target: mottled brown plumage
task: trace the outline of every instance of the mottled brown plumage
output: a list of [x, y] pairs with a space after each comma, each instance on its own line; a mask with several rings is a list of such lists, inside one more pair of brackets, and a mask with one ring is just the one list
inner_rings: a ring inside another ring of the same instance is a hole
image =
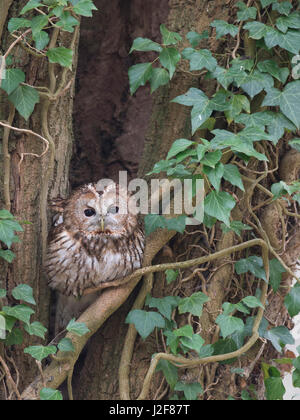
[[[75, 298], [80, 297], [85, 289], [99, 286], [102, 282], [106, 282], [121, 278], [141, 267], [144, 248], [144, 235], [142, 227], [136, 214], [130, 213], [130, 199], [127, 195], [126, 191], [112, 185], [107, 187], [102, 191], [97, 191], [96, 184], [89, 184], [78, 189], [66, 200], [55, 200], [53, 207], [58, 214], [56, 218], [56, 226], [53, 227], [49, 243], [45, 267], [50, 287], [67, 296], [73, 296], [72, 299], [60, 299], [66, 303], [59, 305], [63, 307], [68, 303], [77, 306]], [[70, 314], [65, 317], [70, 319]]]

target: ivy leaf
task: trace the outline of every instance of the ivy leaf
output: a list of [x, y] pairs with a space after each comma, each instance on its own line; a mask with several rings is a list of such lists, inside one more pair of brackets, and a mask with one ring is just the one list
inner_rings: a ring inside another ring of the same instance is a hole
[[299, 29], [300, 27], [300, 15], [299, 11], [293, 13], [288, 16], [283, 16], [279, 17], [276, 21], [276, 27], [282, 32], [286, 33], [288, 29], [288, 28]]
[[263, 264], [263, 261], [261, 257], [254, 256], [250, 256], [250, 257], [243, 259], [240, 260], [235, 263], [235, 270], [238, 275], [246, 273], [250, 271], [255, 277], [262, 279], [267, 282], [266, 275]]
[[11, 18], [8, 23], [8, 29], [10, 33], [11, 33], [22, 28], [29, 28], [31, 25], [31, 21], [27, 19], [23, 18]]
[[73, 51], [74, 50], [63, 47], [55, 47], [57, 48], [52, 48], [48, 50], [46, 54], [51, 64], [52, 63], [59, 63], [61, 66], [70, 68], [72, 66], [73, 58]]
[[244, 83], [241, 84], [242, 89], [252, 98], [263, 90], [266, 90], [272, 88], [274, 84], [274, 80], [273, 79], [270, 75], [265, 73], [261, 73], [260, 71], [254, 70], [251, 74], [250, 73]]
[[10, 250], [4, 250], [0, 249], [0, 258], [2, 258], [6, 261], [10, 263], [12, 262], [16, 255]]
[[[237, 350], [237, 346], [235, 342], [232, 338], [225, 338], [227, 339], [222, 339], [213, 344], [214, 354], [214, 355], [225, 354], [233, 352]], [[237, 359], [230, 359], [228, 360], [220, 362], [223, 364], [228, 364], [232, 363], [232, 362]]]
[[289, 145], [293, 148], [299, 152], [300, 152], [300, 138], [294, 138], [294, 139], [289, 141]]
[[220, 192], [212, 191], [205, 199], [204, 203], [205, 207], [204, 206], [205, 211], [209, 216], [214, 217], [219, 220], [225, 223], [225, 225], [230, 226], [230, 219], [229, 221], [231, 210], [235, 207], [236, 203], [233, 197], [229, 193], [222, 191]]
[[196, 143], [194, 142], [183, 138], [181, 139], [177, 139], [172, 145], [168, 153], [167, 158], [168, 159], [170, 159], [180, 153], [184, 151]]
[[31, 324], [27, 325], [24, 326], [25, 331], [30, 335], [38, 336], [39, 337], [43, 339], [45, 339], [45, 335], [47, 331], [47, 327], [46, 329], [40, 322], [36, 321]]
[[280, 285], [282, 278], [282, 273], [284, 273], [286, 271], [280, 262], [275, 258], [271, 260], [270, 261], [270, 283], [272, 287], [274, 292], [276, 292], [278, 289]]
[[150, 235], [151, 233], [160, 228], [165, 228], [165, 225], [164, 218], [162, 218], [162, 216], [155, 214], [149, 214], [147, 215], [146, 215], [144, 220], [145, 226], [145, 230], [146, 236]]
[[157, 365], [156, 370], [157, 371], [162, 371], [165, 377], [167, 382], [170, 386], [171, 389], [173, 390], [178, 381], [178, 368], [168, 361], [169, 360], [160, 359]]
[[19, 85], [21, 83], [25, 82], [25, 75], [23, 71], [19, 69], [7, 69], [5, 74], [5, 78], [3, 79], [1, 84], [1, 88], [6, 91], [9, 96]]
[[300, 286], [299, 284], [295, 284], [293, 288], [292, 287], [289, 293], [285, 298], [284, 302], [287, 309], [291, 317], [293, 317], [299, 314], [300, 310]]
[[92, 13], [93, 10], [98, 10], [91, 0], [79, 0], [74, 4], [73, 9], [76, 14], [87, 17], [92, 17], [93, 14]]
[[66, 31], [72, 33], [74, 32], [74, 27], [79, 25], [79, 21], [71, 15], [71, 13], [67, 11], [61, 11], [63, 12], [59, 13], [60, 20], [56, 24], [56, 26], [61, 27], [63, 31]]
[[15, 299], [17, 300], [21, 300], [27, 303], [29, 303], [35, 305], [36, 305], [36, 302], [33, 296], [33, 290], [29, 285], [25, 284], [20, 284], [12, 290], [12, 294]]
[[9, 96], [8, 98], [14, 105], [20, 114], [27, 120], [32, 113], [36, 105], [39, 101], [39, 95], [38, 91], [34, 88], [30, 86], [24, 85], [19, 85]]
[[243, 109], [247, 112], [250, 113], [250, 103], [248, 99], [245, 95], [234, 94], [229, 99], [227, 108], [225, 112], [226, 117], [229, 123], [233, 121], [235, 117], [241, 113]]
[[270, 49], [277, 45], [286, 50], [297, 55], [299, 51], [300, 35], [299, 31], [295, 30], [288, 30], [285, 34], [272, 28], [270, 28], [264, 36], [266, 46]]
[[171, 318], [172, 313], [173, 309], [177, 306], [178, 302], [178, 300], [173, 296], [167, 296], [163, 298], [155, 298], [150, 296], [146, 301], [146, 305], [148, 305], [150, 309], [151, 308], [157, 308], [160, 313], [165, 317], [170, 320]]
[[290, 72], [288, 68], [286, 67], [283, 68], [278, 66], [278, 64], [273, 60], [264, 60], [266, 61], [259, 62], [257, 66], [260, 72], [267, 73], [268, 73], [284, 84], [286, 81], [288, 77]]
[[228, 233], [229, 231], [233, 231], [239, 236], [241, 236], [241, 231], [246, 230], [251, 230], [253, 229], [249, 226], [239, 221], [232, 221], [229, 227], [224, 224], [221, 225], [221, 228], [224, 233]]
[[33, 40], [35, 41], [36, 49], [41, 50], [43, 50], [48, 44], [50, 39], [48, 33], [44, 31], [41, 31], [34, 35], [33, 36]]
[[266, 398], [268, 400], [283, 400], [283, 397], [286, 391], [282, 381], [281, 377], [270, 377], [266, 379], [265, 378]]
[[264, 309], [264, 307], [263, 305], [257, 297], [253, 296], [248, 296], [244, 298], [243, 297], [242, 301], [244, 304], [250, 308], [262, 307], [260, 308]]
[[184, 298], [179, 302], [178, 306], [179, 312], [180, 314], [188, 312], [196, 316], [200, 317], [202, 313], [203, 305], [205, 303], [209, 301], [210, 300], [208, 296], [201, 292], [197, 292], [188, 297]]
[[271, 28], [264, 24], [258, 21], [252, 21], [254, 22], [249, 22], [244, 25], [243, 28], [247, 30], [249, 30], [249, 36], [252, 38], [257, 40], [263, 38]]
[[163, 216], [165, 223], [165, 227], [169, 230], [174, 230], [180, 233], [183, 233], [185, 229], [186, 225], [186, 216], [184, 215], [180, 215], [180, 216], [173, 218], [164, 218]]
[[180, 337], [187, 337], [191, 338], [193, 335], [193, 329], [191, 325], [184, 325], [183, 327], [176, 329], [172, 331], [175, 336]]
[[144, 86], [149, 79], [151, 78], [153, 69], [151, 63], [140, 63], [142, 64], [137, 64], [131, 67], [130, 68], [128, 72], [130, 85], [130, 90], [132, 96], [140, 86]]
[[6, 298], [6, 292], [7, 294], [6, 289], [0, 289], [0, 299], [4, 298], [5, 296]]
[[167, 46], [177, 44], [180, 40], [181, 42], [182, 38], [178, 33], [174, 32], [168, 30], [164, 24], [160, 25], [160, 30], [163, 40], [163, 44]]
[[76, 322], [75, 318], [73, 318], [69, 323], [66, 328], [66, 330], [75, 334], [79, 336], [82, 336], [86, 334], [90, 331], [85, 324], [86, 323], [82, 323]]
[[63, 397], [60, 391], [50, 388], [42, 388], [40, 392], [40, 400], [46, 401], [51, 400], [59, 400], [59, 401], [63, 400]]
[[266, 126], [272, 124], [274, 121], [274, 116], [270, 115], [270, 113], [266, 111], [262, 111], [264, 112], [259, 112], [248, 114], [243, 113], [235, 117], [235, 122], [243, 124], [247, 127], [255, 127]]
[[181, 57], [180, 53], [175, 48], [171, 47], [167, 48], [163, 48], [163, 49], [159, 56], [159, 59], [162, 65], [168, 70], [170, 75], [170, 79], [172, 78], [176, 69], [176, 64], [180, 61]]
[[39, 361], [41, 361], [47, 357], [51, 354], [55, 354], [57, 350], [56, 346], [46, 346], [38, 345], [36, 346], [30, 346], [25, 348], [24, 351], [25, 354], [29, 354], [35, 359]]
[[65, 352], [74, 352], [75, 350], [71, 339], [66, 337], [61, 340], [60, 341], [57, 346], [60, 351]]
[[216, 318], [216, 323], [220, 326], [221, 332], [224, 339], [235, 332], [242, 332], [244, 328], [244, 324], [242, 319], [229, 315], [221, 314]]
[[166, 281], [168, 285], [177, 279], [177, 278], [179, 274], [178, 270], [167, 269], [165, 273], [166, 275]]
[[192, 383], [178, 382], [173, 390], [178, 391], [183, 391], [185, 396], [186, 400], [197, 400], [198, 395], [202, 395], [204, 391], [202, 387], [199, 383]]
[[209, 38], [209, 34], [207, 30], [204, 30], [200, 35], [197, 31], [192, 31], [188, 32], [186, 36], [190, 43], [193, 48], [197, 47], [201, 40]]
[[238, 21], [245, 21], [249, 19], [255, 19], [257, 14], [257, 9], [254, 7], [247, 7], [245, 3], [241, 1], [239, 1], [236, 5], [239, 9], [239, 11], [237, 13]]
[[131, 53], [134, 51], [153, 51], [160, 52], [162, 51], [162, 47], [157, 43], [147, 38], [143, 38], [139, 37], [134, 40], [134, 41], [129, 53]]
[[224, 179], [231, 183], [232, 185], [236, 186], [242, 190], [243, 191], [245, 191], [240, 172], [236, 165], [231, 164], [228, 164], [224, 165], [224, 173], [223, 175]]
[[277, 2], [277, 0], [260, 0], [262, 7], [265, 8], [271, 4]]
[[287, 16], [288, 16], [290, 12], [293, 7], [293, 6], [289, 1], [285, 1], [280, 3], [277, 2], [272, 5], [272, 10], [275, 10], [279, 12], [277, 13], [283, 14]]
[[203, 173], [206, 174], [210, 182], [216, 190], [217, 191], [219, 191], [222, 178], [223, 178], [224, 172], [224, 166], [223, 164], [219, 162], [215, 167], [216, 168], [213, 168], [205, 166], [203, 168]]
[[32, 18], [31, 23], [32, 32], [33, 36], [36, 36], [48, 23], [48, 16], [46, 15], [39, 15]]
[[217, 164], [220, 160], [222, 157], [222, 152], [219, 150], [215, 150], [217, 151], [206, 153], [202, 159], [200, 160], [202, 164], [208, 166], [212, 168], [215, 168]]
[[203, 50], [196, 51], [191, 54], [189, 59], [190, 61], [190, 69], [191, 71], [198, 70], [205, 68], [210, 71], [214, 71], [217, 65], [217, 62], [210, 51], [206, 49], [201, 49]]
[[152, 72], [152, 74], [150, 78], [151, 92], [152, 93], [161, 86], [165, 85], [169, 82], [170, 78], [168, 73], [165, 69], [161, 68], [154, 68]]
[[43, 4], [36, 0], [31, 0], [27, 2], [27, 3], [22, 9], [20, 13], [20, 15], [22, 15], [29, 11], [39, 7], [42, 6], [43, 6]]
[[188, 352], [190, 350], [194, 350], [199, 354], [201, 349], [203, 346], [205, 342], [205, 340], [198, 334], [193, 334], [191, 337], [185, 336], [180, 339], [180, 342], [183, 347], [186, 348], [186, 352]]
[[293, 123], [280, 112], [276, 112], [267, 111], [270, 116], [271, 116], [273, 120], [274, 121], [267, 125], [267, 127], [268, 131], [272, 138], [272, 142], [276, 145], [280, 138], [284, 135], [285, 129], [292, 131], [296, 131], [296, 128]]
[[294, 344], [294, 339], [290, 332], [287, 328], [283, 326], [279, 326], [271, 329], [267, 331], [264, 335], [264, 337], [272, 342], [272, 344], [278, 352], [282, 352], [282, 347], [288, 344]]
[[216, 32], [217, 38], [218, 39], [225, 35], [229, 34], [233, 37], [235, 37], [237, 35], [238, 31], [238, 27], [225, 21], [221, 20], [215, 20], [209, 25], [211, 26], [215, 28], [216, 28]]
[[165, 320], [161, 315], [156, 312], [147, 311], [143, 310], [137, 309], [130, 311], [125, 321], [126, 323], [130, 323], [134, 324], [136, 329], [144, 341], [148, 336], [149, 336], [156, 327], [161, 328], [165, 328]]
[[13, 328], [13, 329], [7, 336], [5, 340], [5, 345], [8, 346], [17, 345], [21, 345], [23, 342], [24, 337], [23, 335], [23, 331], [18, 328]]
[[24, 322], [25, 324], [30, 325], [30, 318], [31, 316], [35, 311], [26, 305], [17, 305], [12, 307], [6, 306], [5, 305], [2, 309], [4, 313], [11, 317], [13, 317], [19, 320]]
[[272, 88], [267, 90], [267, 94], [261, 106], [279, 106], [283, 114], [293, 122], [298, 129], [300, 128], [300, 109], [298, 105], [300, 100], [300, 80], [288, 83], [285, 88], [281, 91], [276, 88]]

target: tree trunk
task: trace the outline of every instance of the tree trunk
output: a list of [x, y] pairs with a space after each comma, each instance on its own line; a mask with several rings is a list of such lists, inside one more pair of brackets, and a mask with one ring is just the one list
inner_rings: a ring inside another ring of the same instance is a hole
[[[2, 158], [0, 168], [1, 180], [9, 170], [9, 203], [5, 202], [3, 185], [1, 181], [1, 207], [7, 206], [18, 220], [30, 222], [24, 226], [24, 232], [19, 235], [22, 242], [13, 246], [16, 257], [11, 265], [1, 263], [1, 286], [7, 289], [9, 296], [12, 289], [19, 284], [28, 284], [34, 289], [34, 297], [37, 303], [35, 316], [31, 321], [38, 320], [48, 327], [50, 312], [50, 292], [42, 271], [42, 262], [46, 247], [48, 228], [51, 222], [50, 214], [47, 208], [47, 198], [67, 195], [69, 188], [69, 166], [72, 152], [73, 136], [73, 125], [72, 120], [74, 84], [72, 81], [71, 87], [54, 102], [50, 104], [47, 99], [41, 98], [28, 122], [17, 114], [9, 121], [12, 126], [20, 128], [28, 128], [48, 139], [48, 130], [54, 144], [43, 157], [39, 158], [31, 154], [41, 155], [46, 145], [35, 136], [29, 135], [11, 130], [9, 134], [10, 167], [6, 167]], [[36, 86], [46, 86], [50, 88], [48, 60], [29, 55], [19, 44], [13, 51], [13, 55], [20, 68], [24, 70], [27, 76], [26, 83]], [[28, 344], [28, 337], [21, 346], [15, 346], [11, 354], [18, 368], [20, 376], [20, 389], [30, 382], [38, 372], [36, 364], [29, 355], [24, 355], [23, 350]], [[7, 22], [9, 18], [16, 17], [27, 2], [23, 0], [18, 2], [1, 2], [0, 35], [2, 32], [1, 50], [5, 52], [14, 39], [7, 30]], [[9, 120], [10, 116], [5, 93], [1, 90], [0, 99], [0, 120]], [[75, 79], [77, 55], [78, 31], [74, 40], [74, 61], [72, 71], [67, 72], [66, 83]], [[56, 81], [51, 87], [54, 92], [61, 81], [62, 70], [57, 65], [53, 65]], [[70, 45], [73, 34], [65, 33], [59, 35], [58, 42], [66, 46]], [[8, 11], [7, 19], [5, 20], [1, 10]], [[30, 346], [36, 341], [30, 337]], [[13, 303], [10, 297], [8, 303]]]

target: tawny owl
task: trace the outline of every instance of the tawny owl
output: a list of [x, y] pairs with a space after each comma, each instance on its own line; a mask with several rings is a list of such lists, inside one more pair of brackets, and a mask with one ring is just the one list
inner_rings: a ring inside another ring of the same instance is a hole
[[77, 317], [82, 310], [96, 298], [90, 295], [78, 300], [85, 289], [99, 286], [102, 282], [106, 282], [121, 278], [141, 267], [142, 263], [144, 247], [144, 233], [138, 215], [130, 211], [129, 199], [125, 190], [112, 184], [99, 191], [96, 184], [90, 184], [79, 188], [67, 200], [57, 200], [55, 206], [58, 216], [56, 223], [51, 232], [45, 267], [50, 287], [60, 292], [59, 294], [56, 323], [56, 330], [64, 326], [73, 316]]

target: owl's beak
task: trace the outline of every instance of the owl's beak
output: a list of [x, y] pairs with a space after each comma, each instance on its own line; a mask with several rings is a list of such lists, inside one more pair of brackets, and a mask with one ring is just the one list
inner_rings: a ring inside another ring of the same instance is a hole
[[101, 218], [100, 227], [101, 225], [101, 231], [104, 232], [104, 218], [102, 215]]

